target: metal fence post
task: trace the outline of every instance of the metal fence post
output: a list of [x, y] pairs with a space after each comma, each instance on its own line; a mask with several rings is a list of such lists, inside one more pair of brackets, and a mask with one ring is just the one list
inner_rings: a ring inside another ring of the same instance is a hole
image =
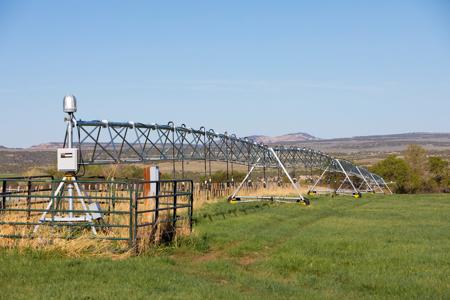
[[3, 193], [1, 209], [6, 209], [6, 184], [7, 184], [6, 180], [3, 180], [2, 187], [2, 193]]
[[189, 213], [188, 211], [189, 216], [189, 220], [190, 232], [192, 232], [193, 220], [193, 208], [194, 194], [193, 196], [194, 188], [194, 184], [192, 180], [190, 181], [191, 187], [189, 203]]
[[154, 232], [156, 233], [157, 231], [159, 219], [159, 204], [160, 186], [161, 182], [157, 180], [156, 185], [155, 202], [154, 222], [154, 228], [155, 228]]
[[177, 229], [176, 228], [177, 214], [177, 182], [175, 179], [173, 182], [173, 230]]
[[129, 195], [129, 248], [131, 249], [133, 246], [133, 192], [130, 184], [128, 187]]
[[133, 238], [133, 242], [134, 252], [137, 253], [138, 249], [137, 240], [139, 239], [137, 238], [138, 232], [138, 184], [135, 184], [134, 187], [135, 188], [134, 195], [134, 227], [133, 229], [134, 233]]
[[28, 221], [31, 215], [31, 192], [32, 184], [31, 179], [28, 179], [27, 188], [27, 210], [28, 208], [27, 215], [27, 216]]

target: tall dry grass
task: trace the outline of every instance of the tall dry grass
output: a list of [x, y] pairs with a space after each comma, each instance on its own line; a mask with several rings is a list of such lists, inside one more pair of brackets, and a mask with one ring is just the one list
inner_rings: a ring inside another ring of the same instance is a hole
[[[284, 184], [280, 186], [276, 184], [272, 184], [265, 188], [261, 185], [253, 186], [255, 187], [244, 186], [237, 195], [242, 196], [281, 196], [279, 197], [298, 196], [299, 191], [302, 195], [306, 195], [310, 187], [304, 185], [300, 186], [298, 190], [294, 189], [291, 184]], [[227, 197], [232, 195], [234, 191], [238, 187], [228, 187], [219, 192], [204, 190], [195, 190], [194, 211], [200, 209], [205, 205], [209, 203], [214, 203], [224, 201]]]
[[[35, 234], [33, 235], [34, 225], [8, 225], [4, 224], [0, 226], [0, 235], [22, 236], [24, 238], [0, 238], [0, 247], [6, 249], [15, 249], [21, 251], [30, 250], [37, 250], [47, 252], [57, 252], [70, 257], [91, 256], [107, 256], [113, 258], [124, 258], [129, 256], [131, 252], [128, 248], [126, 241], [113, 241], [101, 239], [104, 238], [116, 237], [123, 233], [114, 232], [114, 230], [103, 230], [97, 227], [97, 237], [94, 239], [90, 227], [83, 227], [83, 229], [70, 227], [59, 227], [55, 228], [49, 224], [41, 224]], [[17, 223], [26, 222], [33, 223], [38, 221], [41, 214], [35, 214], [30, 217], [24, 214], [9, 212], [10, 213], [0, 215], [1, 222], [13, 222]], [[124, 228], [115, 228], [122, 232]]]
[[[130, 238], [130, 227], [115, 227], [111, 225], [130, 225], [130, 191], [115, 191], [116, 203], [111, 203], [111, 196], [108, 191], [87, 191], [91, 197], [101, 197], [99, 201], [104, 217], [96, 225], [97, 233], [94, 238], [89, 225], [85, 223], [82, 227], [55, 227], [48, 223], [41, 224], [35, 234], [32, 233], [35, 225], [31, 223], [38, 223], [43, 212], [31, 212], [3, 211], [0, 215], [0, 222], [17, 224], [0, 224], [0, 235], [9, 236], [21, 236], [25, 238], [0, 238], [0, 247], [8, 249], [17, 249], [21, 250], [32, 249], [46, 251], [57, 251], [66, 255], [77, 257], [82, 255], [93, 256], [109, 256], [113, 258], [127, 257], [132, 253], [142, 253], [162, 242], [169, 236], [178, 236], [189, 235], [189, 222], [183, 219], [177, 222], [176, 228], [169, 228], [173, 217], [173, 210], [166, 210], [159, 213], [159, 217], [157, 219], [154, 212], [145, 212], [138, 214], [137, 221], [133, 212], [131, 219], [139, 224], [149, 223], [150, 225], [137, 229], [136, 236], [137, 243], [133, 249], [129, 249], [129, 242], [104, 240], [110, 238]], [[45, 193], [39, 193], [39, 197], [35, 197], [31, 200], [22, 195], [17, 195], [8, 199], [7, 207], [11, 209], [36, 209], [45, 210], [51, 198], [51, 192]], [[155, 210], [155, 199], [138, 199], [138, 211]], [[160, 198], [160, 207], [162, 208], [173, 205], [173, 197]], [[189, 199], [184, 196], [178, 196], [178, 203], [187, 204]], [[68, 210], [68, 201], [62, 200], [59, 209]], [[83, 210], [81, 203], [75, 199], [74, 210]], [[187, 209], [177, 210], [177, 214], [187, 217]], [[100, 224], [109, 225], [105, 227], [97, 226]], [[116, 214], [121, 211], [125, 214]]]

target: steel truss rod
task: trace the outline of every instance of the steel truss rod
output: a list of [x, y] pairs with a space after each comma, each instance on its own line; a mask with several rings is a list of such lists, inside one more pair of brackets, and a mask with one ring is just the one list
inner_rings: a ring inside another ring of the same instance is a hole
[[258, 160], [250, 169], [249, 171], [241, 182], [237, 188], [229, 198], [228, 200], [235, 199], [240, 190], [241, 190], [243, 186], [250, 176], [255, 168], [257, 163], [260, 161]]
[[328, 171], [329, 170], [329, 166], [328, 165], [319, 177], [314, 183], [308, 190], [308, 194], [310, 194], [312, 192], [316, 192], [315, 190], [316, 186], [317, 186], [324, 176]]
[[365, 184], [367, 188], [368, 192], [374, 192], [373, 188], [372, 187], [369, 183], [365, 176], [363, 174], [363, 172], [362, 172], [360, 167], [356, 166], [356, 168], [361, 176], [362, 180], [363, 180], [361, 184], [358, 188], [361, 192], [361, 187]]
[[359, 193], [359, 191], [355, 186], [353, 182], [350, 178], [349, 174], [343, 166], [343, 165], [339, 159], [336, 159], [336, 161], [340, 167], [345, 176], [345, 178], [342, 182], [338, 189], [336, 190], [339, 191], [347, 180], [350, 184], [355, 193]]
[[297, 185], [293, 180], [290, 175], [281, 161], [273, 148], [269, 148], [269, 150], [275, 158], [287, 177], [291, 183], [291, 184], [293, 187], [297, 192], [302, 201], [305, 201], [304, 197], [302, 195], [299, 190]]

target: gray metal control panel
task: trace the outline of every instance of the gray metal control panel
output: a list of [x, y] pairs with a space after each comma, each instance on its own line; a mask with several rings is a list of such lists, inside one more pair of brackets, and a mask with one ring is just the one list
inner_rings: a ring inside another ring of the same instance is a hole
[[70, 172], [74, 172], [78, 171], [78, 149], [76, 148], [61, 148], [57, 150], [57, 165], [58, 171]]

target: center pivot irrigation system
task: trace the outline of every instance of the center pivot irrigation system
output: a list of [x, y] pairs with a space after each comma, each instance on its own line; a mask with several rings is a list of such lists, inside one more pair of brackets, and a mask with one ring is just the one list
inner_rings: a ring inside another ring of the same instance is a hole
[[[184, 161], [203, 161], [206, 169], [207, 163], [214, 161], [236, 164], [248, 166], [248, 173], [228, 200], [232, 202], [256, 200], [265, 200], [285, 202], [297, 202], [309, 204], [309, 200], [300, 193], [299, 185], [291, 176], [287, 169], [303, 168], [307, 170], [317, 170], [323, 173], [309, 188], [308, 194], [318, 193], [316, 189], [321, 181], [329, 174], [340, 174], [340, 186], [333, 192], [350, 193], [357, 197], [361, 197], [362, 192], [391, 192], [383, 178], [345, 160], [338, 159], [321, 152], [306, 148], [277, 146], [272, 147], [244, 138], [238, 138], [235, 134], [217, 133], [213, 129], [208, 130], [204, 127], [197, 129], [189, 128], [185, 125], [177, 126], [171, 121], [167, 125], [130, 122], [113, 122], [105, 120], [86, 121], [75, 118], [72, 111], [66, 119], [67, 127], [64, 147], [72, 149], [69, 160], [78, 167], [90, 165], [113, 164], [121, 164], [172, 161], [175, 176], [175, 162], [181, 162], [184, 174]], [[298, 197], [261, 197], [239, 196], [239, 192], [255, 168], [263, 168], [265, 183], [266, 181], [266, 168], [277, 168], [282, 170], [298, 194]], [[64, 103], [71, 103], [76, 100], [74, 96], [66, 96]], [[72, 128], [76, 130], [77, 141], [72, 142]]]
[[[67, 127], [63, 147], [57, 150], [57, 169], [65, 174], [61, 180], [38, 178], [0, 178], [0, 237], [11, 238], [33, 238], [38, 235], [59, 238], [70, 238], [88, 228], [96, 238], [128, 242], [129, 247], [136, 249], [142, 240], [155, 241], [169, 239], [185, 226], [191, 230], [194, 195], [194, 182], [186, 179], [176, 179], [176, 164], [181, 163], [181, 171], [184, 178], [184, 162], [189, 161], [203, 162], [206, 176], [208, 164], [211, 176], [211, 161], [223, 162], [233, 170], [233, 164], [248, 166], [248, 172], [243, 180], [237, 186], [228, 199], [232, 204], [253, 201], [270, 201], [309, 204], [309, 200], [301, 194], [299, 180], [290, 175], [301, 169], [300, 174], [305, 174], [309, 171], [311, 176], [308, 189], [302, 190], [310, 195], [323, 191], [323, 181], [327, 182], [332, 193], [349, 193], [358, 198], [365, 192], [392, 193], [383, 178], [345, 160], [335, 158], [321, 152], [306, 148], [277, 146], [272, 147], [233, 135], [217, 133], [213, 130], [188, 128], [184, 125], [176, 126], [172, 121], [165, 125], [129, 122], [85, 121], [76, 118], [77, 104], [74, 96], [65, 96], [63, 105]], [[158, 168], [154, 168], [149, 180], [145, 179], [95, 180], [83, 177], [85, 165], [126, 164], [172, 161], [174, 179], [160, 181]], [[283, 172], [298, 195], [293, 197], [271, 196], [244, 196], [238, 195], [256, 169], [262, 169], [264, 187], [267, 187], [266, 168], [278, 168], [278, 183]], [[313, 180], [313, 172], [317, 179]]]

